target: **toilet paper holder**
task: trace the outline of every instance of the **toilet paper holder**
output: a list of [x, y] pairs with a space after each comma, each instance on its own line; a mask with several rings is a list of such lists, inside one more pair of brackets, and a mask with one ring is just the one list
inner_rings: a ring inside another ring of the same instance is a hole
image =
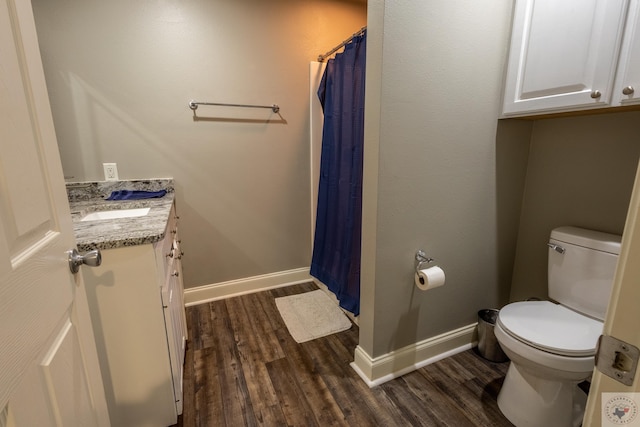
[[416, 274], [419, 274], [419, 272], [422, 268], [423, 263], [424, 264], [431, 263], [435, 261], [433, 258], [426, 256], [425, 252], [419, 249], [416, 253], [415, 257], [416, 263], [416, 269], [415, 267]]

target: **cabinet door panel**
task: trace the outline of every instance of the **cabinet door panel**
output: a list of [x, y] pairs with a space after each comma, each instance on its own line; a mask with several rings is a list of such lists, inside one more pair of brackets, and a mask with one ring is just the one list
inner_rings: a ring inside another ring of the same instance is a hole
[[93, 327], [97, 341], [112, 425], [121, 426], [150, 427], [172, 425], [178, 422], [174, 396], [170, 357], [167, 348], [167, 337], [163, 313], [161, 289], [157, 278], [162, 268], [156, 262], [157, 253], [151, 244], [102, 250], [102, 266], [83, 270], [91, 312]]
[[162, 296], [167, 337], [167, 343], [170, 356], [171, 364], [173, 387], [178, 415], [182, 413], [183, 405], [183, 377], [186, 342], [186, 325], [185, 321], [182, 283], [179, 276], [178, 271], [173, 268], [177, 261], [169, 266], [174, 272], [168, 276], [166, 285], [162, 291]]
[[[632, 0], [630, 3], [626, 27], [621, 51], [617, 77], [613, 95], [613, 106], [640, 104], [640, 0]], [[632, 90], [626, 89], [630, 87]], [[624, 89], [626, 93], [622, 93]]]
[[[603, 107], [609, 105], [628, 0], [519, 0], [516, 5], [505, 89], [505, 96], [503, 112], [505, 116], [556, 111]], [[593, 91], [600, 91], [600, 96], [592, 98]]]

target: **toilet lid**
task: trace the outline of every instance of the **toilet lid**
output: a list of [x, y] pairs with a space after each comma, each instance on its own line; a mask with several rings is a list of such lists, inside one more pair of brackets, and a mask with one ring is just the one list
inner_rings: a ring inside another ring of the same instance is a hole
[[504, 330], [515, 338], [524, 341], [537, 348], [560, 355], [573, 356], [589, 356], [595, 354], [596, 343], [603, 329], [603, 323], [575, 312], [563, 306], [547, 301], [527, 301], [509, 304], [499, 311], [498, 322]]

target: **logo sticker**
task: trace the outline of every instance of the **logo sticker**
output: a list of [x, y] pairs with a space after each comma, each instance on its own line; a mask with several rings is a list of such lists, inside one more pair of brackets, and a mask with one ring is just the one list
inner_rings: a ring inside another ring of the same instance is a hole
[[640, 427], [639, 405], [640, 399], [640, 393], [602, 393], [602, 426], [619, 426]]

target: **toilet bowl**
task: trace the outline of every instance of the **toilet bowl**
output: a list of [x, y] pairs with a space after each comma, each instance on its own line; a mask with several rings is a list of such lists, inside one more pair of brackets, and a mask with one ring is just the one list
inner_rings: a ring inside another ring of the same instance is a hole
[[496, 338], [511, 361], [508, 373], [498, 398], [498, 406], [505, 416], [517, 426], [580, 426], [587, 396], [576, 385], [593, 375], [595, 346], [603, 326], [601, 322], [579, 314], [563, 306], [546, 301], [510, 303], [502, 309], [494, 330]]
[[508, 304], [499, 311], [494, 331], [497, 341], [511, 361], [503, 384], [498, 396], [498, 406], [503, 414], [517, 427], [528, 426], [579, 427], [582, 421], [587, 397], [577, 384], [591, 377], [594, 367], [597, 341], [603, 329], [603, 324], [620, 247], [621, 236], [573, 227], [560, 227], [552, 230], [548, 245], [548, 286], [549, 296], [553, 301], [527, 301]]

